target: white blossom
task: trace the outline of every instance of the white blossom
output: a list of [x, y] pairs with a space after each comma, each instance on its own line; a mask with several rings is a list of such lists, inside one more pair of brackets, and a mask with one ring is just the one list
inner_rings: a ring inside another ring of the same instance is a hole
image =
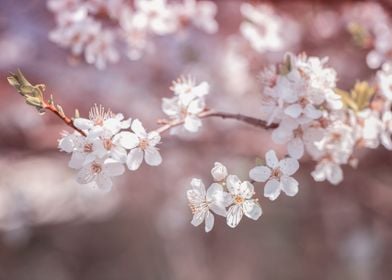
[[173, 83], [171, 89], [174, 93], [173, 98], [162, 98], [162, 110], [171, 120], [183, 120], [185, 130], [192, 132], [197, 132], [201, 126], [202, 123], [198, 115], [204, 111], [206, 107], [205, 102], [205, 95], [207, 95], [209, 91], [209, 83], [203, 82], [197, 85], [195, 83], [191, 78], [186, 79], [182, 78]]
[[239, 178], [235, 175], [229, 175], [226, 179], [226, 186], [231, 196], [231, 205], [227, 211], [226, 222], [230, 227], [235, 228], [239, 223], [244, 215], [253, 220], [257, 220], [262, 214], [262, 210], [259, 204], [256, 199], [252, 198], [255, 193], [254, 191], [254, 187], [251, 183], [247, 181], [241, 182]]
[[282, 190], [287, 196], [295, 196], [298, 192], [298, 182], [291, 176], [299, 169], [299, 164], [297, 160], [293, 158], [288, 157], [283, 159], [279, 161], [274, 151], [271, 150], [266, 153], [265, 158], [266, 162], [266, 166], [257, 166], [250, 170], [249, 174], [250, 178], [258, 182], [266, 182], [264, 190], [264, 196], [271, 200], [275, 200], [279, 196]]
[[96, 160], [85, 165], [81, 168], [77, 176], [77, 181], [82, 184], [86, 184], [91, 182], [95, 182], [98, 188], [104, 191], [109, 191], [112, 187], [112, 182], [111, 177], [122, 175], [124, 173], [125, 169], [123, 164], [112, 159], [107, 159], [105, 160]]
[[121, 146], [125, 148], [130, 150], [126, 160], [126, 163], [129, 170], [137, 170], [140, 166], [144, 159], [147, 164], [151, 166], [156, 166], [161, 164], [162, 160], [161, 156], [156, 146], [160, 142], [161, 138], [158, 132], [154, 131], [147, 133], [142, 124], [137, 118], [132, 123], [131, 128], [133, 132], [125, 131], [119, 133], [116, 139]]
[[193, 218], [191, 222], [193, 226], [199, 226], [205, 220], [205, 231], [208, 232], [212, 230], [214, 223], [214, 218], [213, 213], [226, 217], [225, 198], [228, 193], [224, 193], [223, 188], [220, 184], [214, 183], [206, 190], [203, 182], [199, 179], [194, 178], [191, 182], [192, 189], [187, 191], [187, 196], [189, 203], [191, 209], [193, 214]]

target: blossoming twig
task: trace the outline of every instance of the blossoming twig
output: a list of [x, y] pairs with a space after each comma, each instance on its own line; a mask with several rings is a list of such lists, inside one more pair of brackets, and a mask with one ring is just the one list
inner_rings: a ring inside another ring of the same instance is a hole
[[[198, 118], [219, 117], [225, 119], [235, 119], [249, 124], [260, 128], [269, 129], [275, 128], [278, 126], [275, 124], [268, 125], [265, 121], [260, 119], [247, 116], [241, 114], [237, 114], [224, 112], [219, 112], [209, 109], [198, 114]], [[169, 121], [165, 120], [158, 120], [158, 124], [164, 124], [164, 125], [155, 130], [159, 133], [162, 133], [174, 127], [184, 124], [185, 119], [180, 119], [178, 120]]]
[[63, 109], [59, 109], [59, 107], [48, 103], [44, 101], [43, 102], [42, 106], [45, 111], [46, 109], [52, 112], [60, 118], [64, 123], [80, 133], [81, 135], [86, 136], [86, 133], [84, 132], [80, 129], [75, 126], [74, 123], [73, 119], [70, 118], [66, 116], [62, 110]]

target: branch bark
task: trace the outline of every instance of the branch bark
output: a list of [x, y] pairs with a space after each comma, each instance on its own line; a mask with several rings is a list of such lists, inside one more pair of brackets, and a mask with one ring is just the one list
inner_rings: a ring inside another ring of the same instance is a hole
[[[277, 127], [277, 124], [272, 124], [268, 125], [267, 122], [263, 121], [263, 120], [247, 116], [241, 114], [237, 114], [222, 112], [211, 110], [207, 110], [200, 113], [199, 112], [198, 117], [202, 119], [212, 117], [217, 117], [225, 119], [234, 119], [260, 128], [267, 129], [272, 129]], [[184, 119], [179, 120], [167, 121], [159, 121], [157, 122], [164, 125], [162, 126], [155, 130], [160, 134], [169, 130], [174, 127], [184, 124]]]

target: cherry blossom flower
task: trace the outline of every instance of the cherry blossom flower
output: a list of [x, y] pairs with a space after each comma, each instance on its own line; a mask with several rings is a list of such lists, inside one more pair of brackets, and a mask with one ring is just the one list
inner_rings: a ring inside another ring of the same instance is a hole
[[231, 201], [230, 201], [233, 205], [228, 208], [226, 219], [227, 225], [234, 228], [238, 225], [244, 215], [253, 220], [257, 220], [262, 214], [262, 210], [257, 200], [252, 198], [255, 193], [254, 191], [254, 187], [251, 183], [247, 181], [241, 182], [239, 178], [235, 175], [229, 175], [226, 179], [226, 185], [228, 190], [231, 195]]
[[211, 231], [214, 225], [214, 217], [212, 213], [213, 212], [224, 217], [226, 216], [225, 199], [227, 193], [223, 191], [223, 188], [220, 184], [214, 183], [206, 190], [203, 182], [199, 179], [194, 178], [191, 182], [192, 189], [187, 191], [187, 196], [189, 203], [189, 205], [192, 211], [193, 217], [191, 224], [195, 226], [199, 226], [205, 220], [205, 232]]
[[95, 182], [98, 188], [104, 191], [110, 191], [112, 187], [112, 182], [111, 177], [118, 176], [123, 174], [125, 170], [124, 165], [112, 159], [107, 159], [105, 160], [96, 160], [89, 163], [81, 168], [77, 176], [77, 181], [81, 184], [86, 184], [91, 182]]
[[177, 120], [183, 120], [185, 130], [192, 132], [197, 132], [201, 126], [202, 123], [198, 115], [205, 110], [206, 106], [204, 97], [209, 93], [209, 85], [205, 82], [200, 83], [199, 85], [195, 85], [195, 81], [190, 78], [186, 79], [182, 78], [173, 83], [171, 89], [174, 93], [174, 97], [170, 98], [162, 98], [162, 109], [165, 114], [169, 116], [170, 119]]
[[176, 15], [178, 22], [179, 27], [183, 27], [192, 24], [198, 28], [206, 32], [211, 34], [217, 32], [218, 28], [218, 25], [215, 18], [217, 11], [216, 3], [208, 1], [184, 0], [183, 3], [173, 3], [171, 8]]
[[133, 132], [125, 131], [119, 133], [116, 139], [121, 146], [125, 148], [130, 150], [130, 151], [127, 157], [126, 163], [129, 170], [137, 170], [140, 166], [144, 159], [147, 164], [151, 166], [156, 166], [161, 164], [162, 160], [161, 156], [158, 150], [155, 146], [160, 142], [161, 138], [158, 132], [154, 131], [147, 133], [142, 124], [137, 118], [132, 123], [131, 128]]
[[283, 49], [284, 45], [282, 33], [283, 23], [279, 16], [275, 14], [271, 6], [264, 4], [254, 6], [248, 3], [243, 3], [241, 6], [241, 12], [247, 20], [241, 24], [240, 30], [242, 34], [250, 43], [253, 48], [258, 52], [273, 51], [278, 51]]
[[275, 200], [280, 194], [282, 190], [285, 194], [289, 196], [295, 196], [298, 192], [298, 182], [291, 176], [298, 170], [299, 164], [297, 160], [293, 158], [288, 157], [283, 159], [279, 161], [274, 151], [272, 149], [266, 153], [265, 157], [267, 166], [257, 166], [250, 170], [249, 174], [250, 178], [258, 182], [266, 182], [264, 190], [264, 196], [271, 200]]

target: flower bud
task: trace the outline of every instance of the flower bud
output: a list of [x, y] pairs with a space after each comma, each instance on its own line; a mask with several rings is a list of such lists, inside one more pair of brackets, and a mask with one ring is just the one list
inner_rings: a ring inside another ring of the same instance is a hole
[[216, 162], [215, 161], [214, 166], [211, 171], [211, 173], [215, 181], [222, 181], [226, 178], [228, 174], [227, 169], [225, 166], [218, 162]]

